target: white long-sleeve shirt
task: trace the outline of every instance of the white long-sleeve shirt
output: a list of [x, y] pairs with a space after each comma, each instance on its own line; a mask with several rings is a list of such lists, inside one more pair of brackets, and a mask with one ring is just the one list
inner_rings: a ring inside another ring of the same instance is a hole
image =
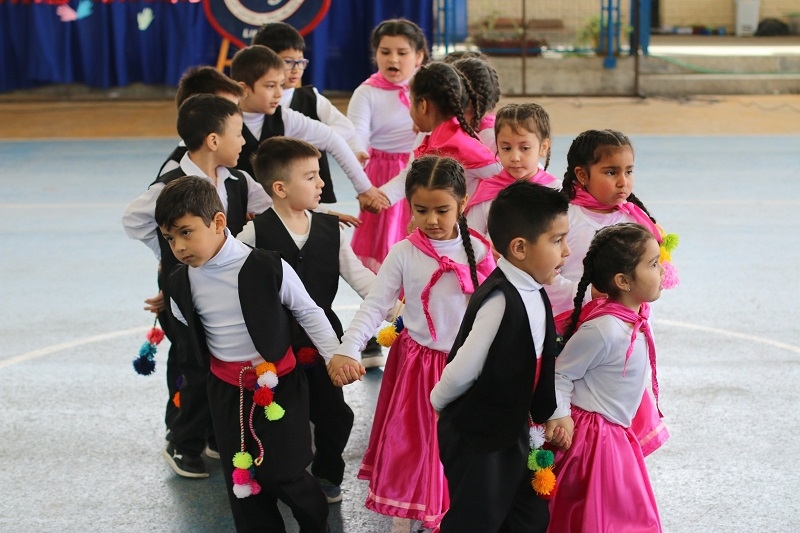
[[[323, 123], [309, 118], [301, 113], [280, 105], [284, 129], [284, 136], [303, 140], [314, 146], [321, 151], [329, 153], [337, 162], [350, 180], [359, 195], [373, 187], [357, 158], [344, 139], [330, 127]], [[256, 139], [260, 139], [265, 116], [261, 113], [254, 113], [244, 112], [243, 117], [244, 124]]]
[[354, 91], [348, 104], [347, 115], [355, 129], [355, 137], [353, 143], [355, 151], [366, 152], [369, 147], [386, 152], [395, 153], [410, 153], [413, 147], [416, 134], [413, 129], [413, 122], [409, 114], [409, 109], [399, 100], [399, 92], [394, 90], [386, 90], [363, 84]]
[[[405, 294], [405, 309], [402, 316], [404, 325], [412, 339], [421, 345], [440, 351], [449, 351], [460, 326], [470, 295], [462, 293], [457, 277], [453, 272], [446, 272], [431, 289], [428, 309], [433, 322], [437, 338], [435, 342], [431, 337], [421, 301], [421, 293], [428, 284], [432, 275], [438, 268], [438, 261], [426, 255], [408, 240], [403, 240], [392, 247], [378, 273], [375, 283], [350, 324], [336, 353], [359, 360], [361, 351], [376, 332], [383, 319], [394, 305], [402, 288]], [[460, 235], [455, 238], [443, 241], [435, 240], [430, 241], [439, 255], [448, 257], [453, 261], [464, 264], [468, 262]], [[480, 263], [489, 251], [485, 245], [475, 237], [470, 237], [475, 252], [476, 264]]]
[[[157, 260], [162, 259], [157, 235], [158, 227], [155, 221], [155, 205], [158, 197], [165, 185], [161, 183], [154, 183], [145, 192], [126, 206], [123, 212], [122, 223], [126, 233], [130, 238], [142, 241], [152, 250]], [[248, 184], [247, 212], [259, 214], [272, 204], [272, 200], [264, 190], [262, 186], [246, 173], [242, 171]], [[216, 169], [216, 181], [215, 186], [226, 213], [228, 206], [227, 190], [225, 186], [225, 179], [239, 179], [231, 173], [226, 167], [221, 166]], [[214, 183], [191, 159], [190, 154], [186, 153], [180, 161], [180, 167], [185, 174], [203, 177]]]
[[[253, 249], [232, 237], [226, 229], [226, 240], [219, 252], [206, 263], [198, 267], [189, 267], [188, 272], [192, 295], [192, 302], [204, 328], [207, 342], [211, 354], [222, 361], [233, 362], [252, 361], [259, 356], [246, 327], [239, 297], [239, 271]], [[279, 295], [282, 304], [287, 307], [318, 349], [321, 355], [327, 363], [340, 343], [325, 314], [312, 300], [295, 272], [285, 261], [281, 260], [282, 270], [282, 280]], [[174, 316], [183, 323], [188, 324], [172, 298], [170, 304]]]
[[[352, 123], [344, 114], [340, 112], [332, 102], [318, 92], [316, 88], [313, 88], [316, 98], [316, 110], [319, 121], [330, 127], [346, 141], [351, 144], [355, 136], [355, 129]], [[283, 90], [280, 103], [281, 107], [289, 108], [291, 102], [296, 88], [288, 88]]]
[[[472, 329], [452, 361], [446, 365], [440, 381], [435, 386], [429, 396], [434, 409], [440, 411], [469, 390], [482, 372], [490, 348], [494, 340], [506, 310], [506, 300], [502, 291], [496, 291], [485, 300], [477, 313]], [[544, 303], [539, 290], [543, 287], [530, 276], [502, 257], [497, 260], [497, 265], [521, 295], [528, 317], [537, 359], [541, 357], [546, 333], [546, 313]]]
[[630, 343], [632, 327], [620, 319], [610, 315], [604, 315], [583, 324], [570, 339], [556, 360], [555, 379], [558, 406], [551, 419], [569, 416], [571, 404], [590, 412], [597, 412], [610, 421], [628, 428], [639, 406], [650, 376], [650, 368], [645, 335], [641, 332], [637, 335], [632, 353], [626, 364], [625, 355]]

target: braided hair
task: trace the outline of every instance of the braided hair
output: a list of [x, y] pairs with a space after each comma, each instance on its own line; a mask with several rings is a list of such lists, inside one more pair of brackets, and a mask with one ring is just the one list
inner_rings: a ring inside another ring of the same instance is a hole
[[499, 79], [496, 70], [486, 61], [473, 57], [458, 59], [451, 64], [467, 79], [476, 93], [477, 106], [473, 106], [473, 117], [470, 125], [477, 131], [481, 120], [485, 115], [493, 110], [499, 101], [501, 94]]
[[439, 113], [447, 117], [456, 117], [462, 130], [474, 138], [479, 139], [472, 125], [467, 122], [463, 111], [470, 105], [476, 110], [480, 105], [477, 94], [463, 74], [450, 65], [437, 61], [422, 66], [412, 78], [410, 84], [410, 90], [415, 106], [421, 98], [429, 101]]
[[574, 301], [574, 307], [568, 327], [564, 334], [565, 343], [574, 333], [581, 313], [583, 298], [590, 283], [599, 291], [608, 295], [609, 299], [616, 299], [621, 292], [614, 282], [614, 277], [620, 273], [633, 278], [636, 267], [641, 260], [649, 240], [654, 238], [651, 232], [639, 224], [631, 223], [619, 223], [600, 229], [595, 235], [583, 260], [584, 272], [579, 284]]
[[[562, 185], [562, 190], [570, 200], [574, 199], [577, 179], [575, 168], [580, 167], [586, 169], [600, 161], [604, 155], [624, 147], [633, 148], [629, 138], [620, 132], [613, 130], [607, 129], [605, 130], [587, 130], [577, 136], [573, 141], [567, 155], [567, 167]], [[655, 220], [643, 204], [632, 192], [626, 200], [635, 204], [640, 208], [655, 222]]]
[[[538, 137], [540, 143], [550, 139], [551, 135], [550, 119], [548, 114], [542, 106], [534, 103], [525, 103], [521, 104], [510, 104], [506, 105], [499, 110], [496, 115], [495, 126], [495, 137], [503, 126], [509, 126], [514, 133], [521, 134], [524, 132], [528, 132], [532, 133]], [[544, 168], [547, 169], [551, 158], [551, 147], [548, 146]]]
[[[427, 155], [413, 161], [406, 177], [405, 186], [406, 199], [410, 204], [413, 193], [420, 187], [430, 190], [447, 190], [456, 200], [459, 205], [466, 196], [466, 182], [462, 165], [452, 158], [433, 155]], [[479, 285], [475, 255], [466, 221], [464, 214], [460, 212], [458, 218], [459, 231], [468, 260], [471, 279], [475, 289]]]

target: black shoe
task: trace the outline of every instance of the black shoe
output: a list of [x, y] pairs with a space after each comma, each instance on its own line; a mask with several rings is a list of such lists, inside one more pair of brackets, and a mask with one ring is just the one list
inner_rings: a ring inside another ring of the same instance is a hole
[[386, 358], [383, 353], [381, 345], [377, 341], [375, 337], [373, 337], [368, 342], [365, 348], [361, 353], [361, 364], [367, 369], [385, 366], [386, 362]]
[[204, 454], [208, 457], [214, 459], [220, 459], [220, 455], [215, 442], [208, 441], [206, 446], [204, 450]]
[[205, 464], [200, 456], [189, 456], [178, 454], [170, 442], [162, 453], [162, 455], [175, 473], [183, 477], [196, 479], [210, 477]]

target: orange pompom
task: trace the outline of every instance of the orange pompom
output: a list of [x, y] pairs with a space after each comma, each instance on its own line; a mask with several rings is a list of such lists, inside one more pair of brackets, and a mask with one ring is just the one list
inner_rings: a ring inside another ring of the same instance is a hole
[[269, 371], [271, 371], [277, 374], [276, 368], [274, 364], [270, 362], [263, 362], [256, 366], [255, 370], [257, 375], [259, 376]]
[[172, 399], [172, 401], [175, 407], [180, 408], [180, 391], [177, 391], [174, 395]]
[[556, 485], [556, 477], [551, 468], [544, 468], [535, 472], [531, 483], [534, 490], [539, 496], [550, 496]]

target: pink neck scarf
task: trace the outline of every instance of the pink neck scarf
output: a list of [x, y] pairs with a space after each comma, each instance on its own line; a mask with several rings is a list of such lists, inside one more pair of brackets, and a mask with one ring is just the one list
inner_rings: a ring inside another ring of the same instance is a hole
[[[632, 324], [633, 330], [628, 348], [625, 355], [625, 366], [632, 353], [637, 334], [640, 329], [644, 332], [651, 369], [651, 379], [653, 394], [656, 400], [656, 406], [658, 401], [658, 385], [656, 371], [656, 350], [651, 330], [648, 322], [650, 307], [647, 302], [642, 303], [639, 313], [633, 311], [620, 303], [604, 298], [593, 299], [593, 304], [586, 313], [582, 312], [577, 327], [590, 320], [605, 315], [610, 315]], [[625, 367], [623, 368], [623, 377], [625, 374]]]
[[[488, 179], [481, 180], [475, 192], [471, 198], [465, 211], [469, 211], [470, 208], [477, 204], [495, 199], [501, 190], [512, 184], [517, 180], [504, 169], [501, 173]], [[556, 178], [541, 168], [528, 181], [543, 185], [547, 185], [553, 182]]]
[[487, 114], [480, 120], [478, 130], [479, 131], [490, 129], [494, 130], [496, 119], [495, 114]]
[[373, 74], [363, 83], [383, 90], [393, 90], [398, 91], [398, 96], [400, 101], [406, 108], [410, 108], [410, 103], [408, 95], [409, 89], [408, 83], [400, 85], [394, 84], [388, 81], [379, 71]]
[[459, 124], [457, 118], [453, 117], [436, 126], [432, 132], [425, 137], [420, 145], [414, 152], [415, 159], [427, 154], [432, 154], [451, 157], [457, 160], [464, 168], [469, 169], [481, 168], [498, 162], [495, 155], [477, 139], [473, 138], [464, 131]]
[[[454, 261], [448, 257], [439, 255], [427, 236], [418, 228], [407, 237], [412, 244], [426, 255], [438, 261], [438, 267], [421, 293], [423, 309], [432, 339], [434, 342], [437, 338], [432, 318], [429, 311], [430, 293], [433, 286], [447, 271], [455, 274], [459, 282], [463, 294], [472, 294], [477, 287], [473, 285], [469, 266]], [[470, 234], [482, 241], [486, 247], [487, 252], [486, 256], [476, 268], [479, 282], [483, 281], [496, 266], [490, 250], [490, 244], [482, 237], [470, 230]]]
[[575, 189], [575, 197], [570, 203], [590, 209], [613, 209], [621, 211], [633, 217], [635, 221], [646, 228], [651, 231], [659, 244], [662, 242], [661, 234], [653, 221], [642, 209], [632, 202], [625, 202], [620, 205], [610, 206], [603, 204], [596, 199], [581, 186], [576, 184]]

